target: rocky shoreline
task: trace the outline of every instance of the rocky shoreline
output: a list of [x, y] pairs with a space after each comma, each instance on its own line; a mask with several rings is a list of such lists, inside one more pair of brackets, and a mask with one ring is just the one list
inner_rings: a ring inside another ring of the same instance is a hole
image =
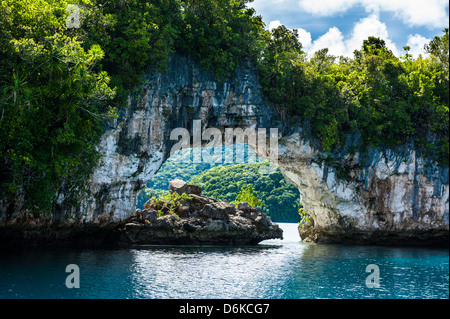
[[[237, 207], [229, 203], [212, 199], [202, 195], [199, 187], [187, 184], [180, 180], [170, 181], [171, 194], [176, 194], [177, 201], [170, 203], [157, 203], [151, 200], [144, 205], [144, 210], [136, 210], [135, 215], [122, 222], [115, 230], [116, 242], [122, 245], [133, 244], [206, 244], [237, 245], [244, 245], [255, 244], [267, 239], [282, 238], [282, 229], [276, 224], [258, 208], [251, 207], [246, 203], [239, 203]], [[187, 195], [182, 198], [183, 194]]]
[[148, 244], [205, 245], [251, 245], [267, 239], [282, 238], [282, 229], [276, 224], [258, 208], [253, 208], [242, 202], [236, 207], [232, 204], [212, 199], [201, 195], [201, 189], [194, 185], [190, 185], [180, 180], [173, 180], [171, 184], [171, 193], [176, 200], [167, 203], [162, 201], [158, 203], [159, 207], [149, 201], [143, 210], [138, 209], [133, 216], [117, 222], [91, 223], [60, 221], [53, 220], [52, 216], [28, 217], [0, 227], [0, 248], [25, 247], [94, 247], [99, 248], [109, 246], [124, 246]]
[[306, 227], [302, 228], [300, 224], [298, 228], [300, 236], [303, 242], [312, 242], [320, 244], [333, 244], [356, 245], [372, 245], [398, 247], [404, 246], [415, 247], [449, 247], [449, 238], [447, 229], [419, 230], [372, 231], [374, 230], [360, 231], [349, 230], [345, 232], [335, 232], [312, 227]]

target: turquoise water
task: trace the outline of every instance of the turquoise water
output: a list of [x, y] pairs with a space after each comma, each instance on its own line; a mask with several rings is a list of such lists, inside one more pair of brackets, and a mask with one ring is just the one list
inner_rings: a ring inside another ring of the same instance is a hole
[[[10, 251], [0, 251], [0, 298], [239, 298], [262, 298], [266, 299], [305, 298], [449, 298], [449, 249], [423, 248], [402, 248], [363, 246], [322, 245], [301, 243], [295, 224], [280, 224], [284, 231], [285, 240], [269, 240], [252, 247], [151, 246], [123, 249], [26, 249]], [[65, 282], [69, 273], [65, 272], [67, 264], [75, 264], [79, 267], [80, 288], [67, 288]], [[365, 271], [368, 264], [376, 264], [379, 269], [379, 288], [367, 288], [365, 279], [371, 274]]]

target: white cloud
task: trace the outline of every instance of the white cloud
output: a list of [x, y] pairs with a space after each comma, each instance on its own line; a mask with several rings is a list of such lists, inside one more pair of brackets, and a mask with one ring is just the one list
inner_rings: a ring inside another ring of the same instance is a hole
[[324, 48], [328, 48], [328, 53], [335, 56], [346, 55], [346, 50], [347, 52], [346, 46], [342, 32], [336, 27], [333, 27], [328, 30], [329, 31], [314, 41], [311, 47], [308, 51], [309, 55], [311, 55], [315, 52], [319, 50]]
[[389, 34], [386, 25], [379, 20], [376, 14], [372, 14], [367, 17], [360, 20], [355, 26], [353, 30], [352, 37], [346, 42], [347, 48], [347, 56], [355, 50], [361, 48], [364, 40], [366, 40], [370, 36], [378, 37], [385, 40], [387, 48], [391, 50], [395, 55], [398, 55], [398, 51], [394, 43], [389, 38]]
[[342, 13], [357, 5], [361, 5], [369, 12], [377, 13], [382, 11], [387, 12], [392, 12], [406, 24], [410, 26], [424, 26], [434, 28], [441, 28], [449, 25], [448, 5], [449, 6], [448, 0], [370, 0], [298, 0], [299, 6], [303, 11], [319, 16], [330, 16], [338, 13]]
[[298, 38], [302, 45], [304, 50], [310, 47], [312, 43], [312, 40], [311, 33], [301, 28], [299, 28], [297, 29], [298, 33]]
[[420, 54], [424, 57], [428, 56], [424, 49], [425, 44], [428, 44], [431, 40], [431, 39], [426, 38], [418, 34], [412, 35], [410, 34], [408, 37], [407, 46], [411, 47], [410, 48], [410, 52], [409, 53], [413, 55], [414, 58], [417, 58]]
[[[448, 15], [448, 0], [399, 0], [395, 1], [389, 0], [379, 0], [375, 1], [378, 5], [380, 10], [392, 12], [397, 16], [402, 19], [404, 23], [410, 26], [424, 26], [436, 28], [441, 28], [448, 25], [449, 16]], [[364, 0], [364, 2], [368, 2], [368, 0]]]
[[280, 20], [273, 20], [275, 21], [271, 21], [269, 24], [268, 28], [271, 32], [273, 28], [274, 29], [275, 29], [281, 25], [281, 24]]
[[[398, 16], [408, 21], [412, 24], [421, 22], [430, 25], [432, 24], [430, 16], [435, 17], [435, 23], [441, 19], [440, 16], [448, 16], [448, 11], [445, 11], [445, 6], [441, 0], [429, 0], [425, 1], [407, 0], [322, 0], [318, 1], [306, 0], [278, 0], [276, 5], [284, 8], [290, 5], [291, 11], [296, 9], [291, 5], [299, 2], [304, 5], [309, 4], [308, 11], [317, 15], [336, 14], [336, 12], [343, 12], [355, 5], [363, 5], [370, 14], [366, 17], [355, 22], [351, 31], [345, 34], [336, 26], [330, 27], [326, 33], [315, 39], [312, 38], [312, 34], [308, 31], [302, 28], [298, 28], [298, 37], [303, 46], [303, 48], [310, 56], [318, 50], [325, 48], [329, 48], [329, 54], [337, 56], [344, 55], [342, 56], [353, 57], [353, 51], [361, 49], [363, 41], [370, 36], [382, 38], [386, 42], [386, 46], [397, 56], [405, 54], [401, 46], [397, 46], [390, 37], [386, 24], [379, 19], [379, 12], [383, 10], [393, 12]], [[419, 34], [409, 34], [406, 45], [410, 46], [410, 53], [416, 58], [420, 53], [423, 57], [427, 55], [423, 49], [424, 45], [431, 40]], [[269, 23], [268, 29], [271, 30], [281, 25], [282, 21], [278, 20], [274, 20]], [[436, 10], [440, 8], [444, 10]]]
[[377, 14], [371, 14], [371, 15], [360, 20], [354, 27], [350, 37], [345, 38], [341, 31], [336, 27], [330, 28], [327, 33], [326, 33], [314, 41], [308, 51], [310, 55], [319, 50], [324, 48], [328, 48], [331, 55], [353, 57], [354, 50], [360, 50], [364, 41], [370, 36], [382, 38], [386, 42], [386, 46], [396, 55], [398, 55], [398, 50], [394, 43], [389, 38], [389, 34], [386, 25], [378, 20]]

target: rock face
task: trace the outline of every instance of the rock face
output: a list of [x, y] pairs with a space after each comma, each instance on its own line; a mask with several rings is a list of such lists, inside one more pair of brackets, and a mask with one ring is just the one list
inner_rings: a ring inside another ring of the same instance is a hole
[[[303, 205], [313, 225], [300, 228], [300, 236], [306, 241], [342, 243], [415, 244], [448, 243], [449, 223], [449, 166], [441, 166], [422, 157], [412, 143], [393, 149], [370, 149], [363, 152], [358, 151], [358, 136], [348, 136], [347, 142], [340, 151], [330, 155], [320, 152], [317, 141], [312, 137], [307, 127], [299, 125], [298, 119], [286, 116], [283, 112], [266, 104], [263, 100], [255, 70], [251, 65], [242, 64], [236, 71], [234, 77], [220, 83], [190, 58], [174, 55], [169, 60], [166, 74], [149, 72], [140, 93], [130, 96], [127, 108], [120, 110], [119, 118], [106, 129], [98, 146], [102, 158], [89, 180], [89, 190], [78, 208], [65, 203], [64, 194], [60, 194], [55, 212], [49, 217], [34, 218], [24, 211], [20, 196], [13, 202], [0, 198], [0, 227], [25, 231], [29, 226], [61, 224], [68, 227], [86, 227], [113, 228], [134, 214], [138, 196], [142, 189], [169, 156], [172, 146], [177, 142], [170, 139], [171, 132], [178, 127], [191, 131], [191, 146], [194, 120], [201, 120], [201, 130], [216, 128], [223, 132], [227, 128], [277, 128], [279, 132], [279, 154], [277, 164], [287, 180], [298, 187]], [[274, 161], [265, 150], [258, 147], [249, 139], [249, 145], [255, 149], [258, 156]]]
[[[394, 150], [386, 149], [382, 150], [372, 149], [363, 153], [358, 152], [350, 153], [346, 148], [339, 154], [333, 154], [327, 159], [319, 160], [320, 154], [309, 141], [297, 133], [286, 138], [280, 149], [280, 167], [284, 176], [299, 188], [303, 205], [310, 221], [310, 227], [300, 223], [299, 228], [300, 235], [303, 240], [321, 243], [351, 243], [409, 245], [448, 245], [449, 223], [449, 174], [448, 167], [440, 166], [420, 156], [410, 144]], [[356, 139], [352, 138], [345, 147], [350, 148]]]
[[[252, 208], [247, 205], [239, 205], [239, 209], [230, 204], [205, 197], [197, 192], [187, 194], [191, 199], [181, 199], [178, 205], [165, 203], [159, 205], [171, 207], [175, 211], [171, 214], [170, 212], [158, 217], [158, 211], [153, 208], [156, 204], [152, 202], [146, 203], [144, 210], [136, 210], [135, 215], [122, 222], [116, 229], [115, 240], [121, 244], [212, 244], [237, 245], [256, 244], [265, 239], [282, 238], [282, 230], [265, 215], [257, 208]], [[197, 186], [187, 184], [179, 179], [170, 182], [172, 193], [179, 192], [181, 188], [199, 190]]]

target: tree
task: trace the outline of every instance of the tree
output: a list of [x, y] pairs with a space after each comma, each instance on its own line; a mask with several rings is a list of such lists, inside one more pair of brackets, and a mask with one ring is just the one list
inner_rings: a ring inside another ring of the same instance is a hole
[[424, 48], [426, 52], [434, 56], [438, 59], [441, 64], [448, 81], [449, 77], [449, 29], [445, 28], [443, 31], [444, 34], [440, 37], [436, 35], [430, 42], [430, 43], [425, 45]]
[[265, 33], [262, 35], [266, 37], [266, 45], [264, 49], [258, 65], [259, 76], [262, 87], [264, 93], [273, 104], [289, 109], [295, 108], [290, 102], [300, 97], [302, 92], [297, 88], [303, 83], [303, 72], [300, 63], [304, 55], [301, 44], [298, 39], [298, 34], [297, 30], [290, 30], [282, 25], [272, 30], [271, 34]]
[[86, 12], [79, 32], [86, 45], [98, 44], [105, 50], [106, 54], [102, 66], [112, 77], [112, 84], [118, 87], [118, 93], [122, 104], [128, 93], [141, 83], [142, 76], [151, 68], [161, 71], [165, 69], [167, 60], [174, 51], [175, 43], [179, 37], [182, 20], [181, 7], [181, 2], [176, 0], [138, 0], [116, 1], [103, 1], [95, 0]]
[[255, 60], [261, 49], [260, 35], [264, 29], [264, 24], [261, 17], [255, 15], [255, 10], [246, 6], [249, 0], [185, 0], [182, 6], [182, 28], [180, 37], [176, 44], [177, 51], [188, 53], [198, 60], [207, 70], [212, 72], [220, 81], [232, 75], [236, 67], [244, 61]]
[[262, 206], [263, 202], [256, 197], [253, 192], [253, 187], [249, 186], [245, 188], [244, 187], [240, 190], [239, 194], [236, 197], [235, 201], [231, 202], [237, 206], [237, 205], [242, 202], [247, 202], [249, 206], [253, 207]]
[[91, 168], [98, 160], [95, 144], [102, 129], [102, 122], [115, 116], [115, 110], [109, 104], [116, 92], [109, 85], [110, 78], [106, 72], [97, 70], [96, 65], [104, 58], [104, 52], [97, 44], [85, 49], [75, 35], [71, 35], [65, 24], [67, 14], [65, 1], [55, 1], [38, 0], [34, 1], [14, 0], [2, 1], [0, 12], [2, 19], [0, 30], [0, 53], [2, 57], [0, 64], [0, 172], [1, 178], [0, 191], [7, 199], [22, 196], [25, 200], [25, 208], [35, 213], [50, 212], [55, 204], [58, 194], [64, 192], [66, 203], [75, 203], [81, 190], [86, 186], [86, 180]]

